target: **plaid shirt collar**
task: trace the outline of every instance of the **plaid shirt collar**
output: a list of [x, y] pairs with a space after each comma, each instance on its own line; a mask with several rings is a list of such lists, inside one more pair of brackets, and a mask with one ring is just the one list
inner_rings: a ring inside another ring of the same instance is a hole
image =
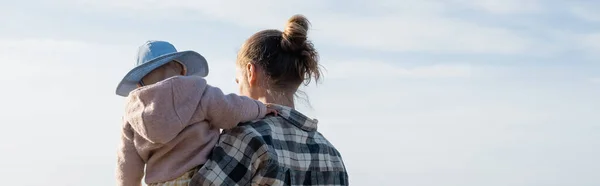
[[318, 119], [312, 119], [299, 112], [292, 108], [285, 106], [281, 105], [271, 104], [270, 107], [278, 111], [278, 115], [291, 123], [297, 127], [305, 131], [312, 132], [317, 130]]

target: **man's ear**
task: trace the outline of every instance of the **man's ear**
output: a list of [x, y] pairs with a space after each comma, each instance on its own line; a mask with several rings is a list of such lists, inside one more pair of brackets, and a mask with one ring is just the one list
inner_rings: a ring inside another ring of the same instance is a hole
[[251, 63], [248, 63], [246, 66], [246, 72], [248, 82], [250, 86], [251, 87], [256, 86], [257, 78], [257, 70], [255, 65]]

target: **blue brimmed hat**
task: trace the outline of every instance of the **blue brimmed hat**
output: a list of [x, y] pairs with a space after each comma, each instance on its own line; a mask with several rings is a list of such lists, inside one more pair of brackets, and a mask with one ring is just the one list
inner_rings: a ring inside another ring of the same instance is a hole
[[193, 51], [186, 51], [178, 52], [174, 46], [168, 42], [164, 41], [147, 41], [145, 44], [139, 47], [137, 59], [135, 68], [128, 72], [118, 85], [116, 90], [116, 94], [125, 97], [133, 90], [137, 88], [138, 84], [142, 78], [155, 69], [172, 61], [176, 61], [182, 64], [186, 70], [186, 75], [195, 75], [205, 77], [207, 76], [209, 71], [206, 59], [198, 53]]

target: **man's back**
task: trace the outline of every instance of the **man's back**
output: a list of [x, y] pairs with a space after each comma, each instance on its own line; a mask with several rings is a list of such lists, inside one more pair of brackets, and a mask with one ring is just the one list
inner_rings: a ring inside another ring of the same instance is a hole
[[348, 176], [343, 162], [339, 152], [317, 131], [317, 122], [290, 108], [277, 105], [281, 117], [271, 117], [255, 122], [241, 125], [233, 129], [224, 131], [208, 162], [204, 166], [194, 177], [190, 185], [317, 185], [330, 186], [348, 185]]

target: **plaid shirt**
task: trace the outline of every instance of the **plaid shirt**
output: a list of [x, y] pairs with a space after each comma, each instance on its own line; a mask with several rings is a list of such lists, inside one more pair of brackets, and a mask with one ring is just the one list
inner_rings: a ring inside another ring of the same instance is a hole
[[190, 186], [219, 185], [310, 185], [329, 186], [348, 185], [348, 176], [340, 154], [317, 130], [317, 120], [310, 119], [294, 109], [282, 106], [274, 106], [279, 112], [279, 117], [268, 117], [259, 121], [242, 124], [230, 130], [225, 130], [220, 137], [219, 142], [214, 149], [210, 158], [192, 179]]

